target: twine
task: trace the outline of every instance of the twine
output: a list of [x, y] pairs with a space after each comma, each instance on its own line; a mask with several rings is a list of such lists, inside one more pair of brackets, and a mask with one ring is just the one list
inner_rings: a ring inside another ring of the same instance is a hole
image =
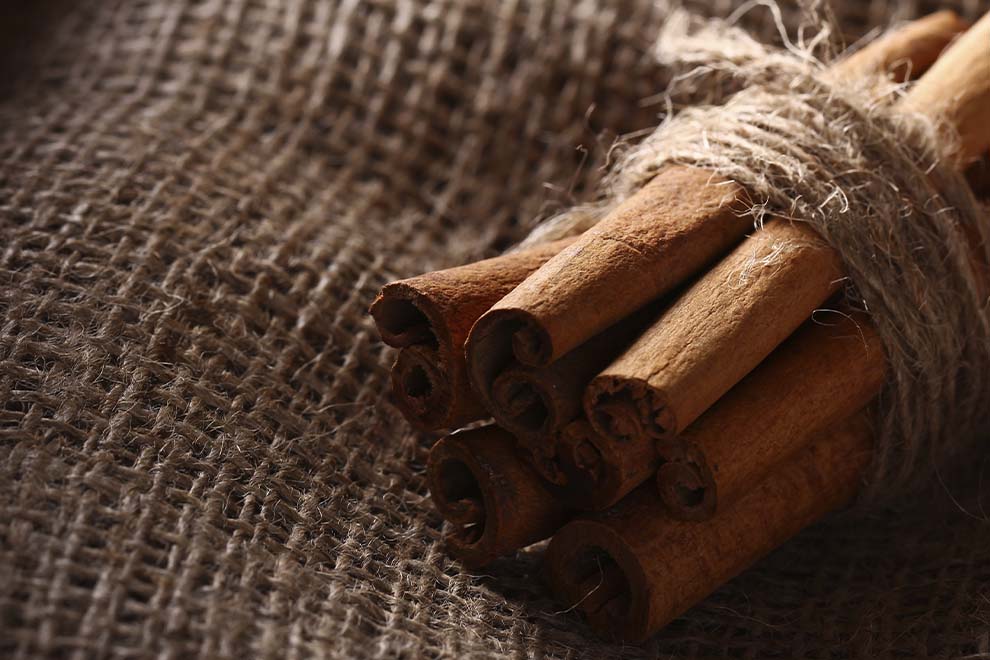
[[922, 485], [969, 453], [990, 419], [990, 317], [978, 273], [973, 268], [967, 230], [987, 245], [987, 215], [962, 176], [952, 170], [948, 158], [957, 136], [923, 116], [898, 112], [890, 106], [905, 89], [879, 77], [867, 80], [835, 81], [824, 75], [825, 63], [812, 55], [819, 42], [775, 49], [760, 44], [721, 21], [694, 21], [683, 17], [669, 21], [659, 41], [658, 57], [672, 67], [704, 65], [682, 79], [719, 73], [747, 84], [723, 105], [693, 106], [671, 116], [639, 145], [622, 155], [609, 178], [606, 198], [599, 204], [578, 208], [553, 219], [533, 234], [530, 241], [582, 231], [647, 182], [663, 165], [682, 164], [708, 169], [743, 184], [758, 202], [751, 210], [757, 227], [773, 217], [809, 223], [840, 253], [848, 278], [847, 303], [870, 313], [884, 345], [888, 366], [888, 379], [876, 406], [877, 440], [875, 456], [862, 499], [871, 502], [891, 499]]

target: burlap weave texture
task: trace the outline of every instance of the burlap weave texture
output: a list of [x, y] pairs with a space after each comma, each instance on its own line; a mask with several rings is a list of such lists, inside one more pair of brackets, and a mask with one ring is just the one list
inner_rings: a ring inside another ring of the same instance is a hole
[[[972, 502], [979, 484], [952, 488], [969, 515], [943, 496], [906, 517], [882, 513], [864, 521], [833, 520], [808, 531], [696, 608], [641, 649], [603, 643], [546, 597], [535, 550], [500, 562], [480, 576], [464, 573], [439, 546], [440, 521], [426, 499], [423, 465], [429, 438], [412, 434], [386, 396], [390, 352], [381, 346], [364, 311], [378, 288], [389, 280], [491, 254], [522, 238], [536, 219], [593, 193], [611, 137], [650, 127], [663, 105], [641, 103], [663, 89], [667, 76], [649, 53], [665, 9], [646, 0], [402, 1], [161, 0], [157, 1], [58, 3], [8, 25], [19, 31], [4, 40], [0, 146], [0, 652], [15, 657], [63, 656], [596, 657], [884, 657], [990, 655], [990, 528]], [[849, 34], [927, 9], [921, 2], [849, 2], [834, 9]], [[971, 16], [990, 7], [970, 0], [959, 7]]]

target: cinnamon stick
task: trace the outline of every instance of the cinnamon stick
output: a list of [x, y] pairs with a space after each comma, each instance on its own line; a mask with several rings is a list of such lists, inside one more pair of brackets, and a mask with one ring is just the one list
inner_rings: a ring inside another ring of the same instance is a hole
[[888, 72], [894, 80], [902, 82], [928, 69], [951, 41], [970, 26], [951, 10], [942, 10], [913, 21], [876, 39], [860, 50], [841, 60], [832, 68], [832, 76], [838, 78], [851, 78], [864, 76], [874, 72]]
[[422, 430], [433, 430], [456, 427], [487, 416], [485, 409], [469, 390], [456, 384], [457, 368], [448, 366], [452, 361], [456, 364], [456, 359], [440, 357], [441, 350], [426, 344], [409, 346], [400, 349], [390, 374], [393, 398], [406, 419]]
[[584, 419], [565, 428], [558, 441], [557, 464], [559, 491], [578, 508], [598, 510], [612, 505], [653, 474], [662, 497], [674, 518], [695, 520], [708, 518], [725, 503], [733, 501], [779, 462], [808, 443], [819, 431], [864, 406], [879, 392], [885, 373], [883, 349], [868, 317], [858, 313], [837, 313], [834, 318], [824, 314], [809, 322], [679, 436], [656, 442], [646, 433], [635, 433], [618, 441], [598, 433]]
[[511, 361], [492, 382], [490, 402], [481, 396], [497, 423], [513, 433], [524, 446], [536, 455], [547, 458], [555, 454], [555, 439], [558, 431], [580, 414], [585, 386], [597, 373], [623, 351], [658, 313], [658, 307], [650, 305], [596, 336], [546, 367], [531, 367]]
[[738, 241], [753, 222], [745, 213], [748, 206], [745, 193], [739, 185], [698, 168], [674, 166], [665, 168], [646, 185], [506, 295], [478, 320], [468, 339], [467, 352], [472, 383], [480, 394], [489, 392], [495, 377], [513, 360], [529, 366], [545, 366], [686, 280]]
[[643, 486], [608, 511], [568, 523], [553, 537], [546, 554], [546, 572], [552, 589], [565, 607], [577, 609], [599, 633], [631, 642], [642, 641], [802, 529], [850, 501], [858, 487], [872, 450], [871, 434], [866, 415], [860, 413], [811, 444], [773, 472], [743, 498], [705, 522], [678, 521], [667, 516], [654, 488]]
[[[751, 204], [745, 190], [737, 184], [706, 170], [672, 165], [661, 170], [647, 185], [620, 205], [568, 248], [547, 262], [479, 319], [466, 345], [471, 383], [484, 402], [490, 402], [494, 379], [513, 361], [530, 366], [546, 366], [623, 318], [687, 280], [737, 243], [751, 225], [747, 210]], [[890, 38], [876, 41], [835, 66], [836, 75], [854, 75], [904, 59], [911, 59], [911, 69], [924, 69], [952, 35], [952, 14], [913, 24], [901, 39]]]
[[660, 463], [660, 456], [652, 440], [643, 435], [635, 436], [622, 443], [615, 443], [597, 433], [585, 419], [579, 419], [566, 426], [560, 433], [557, 440], [557, 450], [550, 467], [540, 472], [558, 472], [559, 476], [554, 483], [559, 487], [560, 497], [573, 504], [576, 508], [586, 510], [601, 510], [613, 505], [637, 486], [656, 472]]
[[422, 429], [431, 430], [456, 427], [486, 416], [484, 408], [471, 392], [467, 381], [463, 344], [472, 325], [482, 313], [574, 239], [558, 241], [470, 264], [418, 276], [386, 285], [371, 306], [370, 311], [384, 343], [401, 349], [392, 372], [393, 391], [397, 404], [411, 422]]
[[886, 367], [882, 343], [865, 313], [820, 314], [779, 347], [772, 355], [675, 439], [655, 444], [661, 463], [655, 479], [661, 498], [673, 517], [686, 520], [705, 520], [741, 497], [775, 467], [828, 428], [861, 409], [879, 393], [885, 378]]
[[476, 429], [457, 432], [438, 441], [430, 451], [427, 472], [429, 487], [435, 506], [452, 527], [445, 538], [448, 551], [468, 566], [480, 567], [499, 557], [548, 537], [564, 523], [568, 515], [568, 508], [549, 491], [548, 487], [520, 453], [511, 434], [493, 425]]
[[[628, 442], [631, 437], [644, 434], [655, 439], [666, 439], [679, 433], [762, 360], [810, 316], [811, 312], [839, 288], [844, 278], [839, 257], [812, 230], [802, 225], [779, 222], [775, 229], [760, 230], [694, 284], [630, 348], [589, 383], [585, 397], [588, 419], [599, 433], [615, 442]], [[777, 286], [782, 277], [793, 285], [786, 288]]]
[[979, 159], [990, 146], [990, 57], [990, 11], [970, 28], [940, 57], [933, 63], [929, 71], [898, 104], [903, 112], [916, 112], [941, 119], [957, 136], [955, 156], [957, 166], [961, 171], [969, 163]]
[[[838, 254], [807, 225], [775, 220], [753, 234], [709, 272], [697, 280], [676, 303], [621, 356], [589, 384], [585, 400], [586, 415], [598, 432], [616, 441], [641, 432], [658, 439], [668, 438], [684, 429], [772, 351], [837, 290], [844, 276]], [[965, 68], [976, 59], [989, 60], [975, 56], [990, 40], [990, 14], [967, 31], [930, 69], [901, 102], [902, 109], [915, 108], [923, 112], [945, 112], [947, 120], [964, 122], [957, 126], [966, 139], [958, 153], [959, 165], [990, 147], [990, 102], [972, 107], [976, 101], [990, 99], [990, 62], [968, 67], [980, 76], [943, 75], [946, 69]], [[936, 103], [939, 93], [946, 99]]]

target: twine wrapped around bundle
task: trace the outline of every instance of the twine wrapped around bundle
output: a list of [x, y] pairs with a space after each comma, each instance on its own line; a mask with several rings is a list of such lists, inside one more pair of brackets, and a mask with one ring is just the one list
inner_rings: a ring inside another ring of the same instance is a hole
[[869, 502], [891, 498], [926, 482], [931, 475], [965, 456], [990, 420], [990, 322], [986, 304], [986, 286], [974, 264], [974, 243], [981, 245], [978, 260], [987, 261], [987, 215], [964, 180], [947, 162], [959, 137], [925, 117], [893, 109], [889, 102], [902, 88], [882, 78], [840, 79], [826, 75], [824, 62], [812, 55], [822, 40], [782, 49], [767, 47], [721, 21], [693, 20], [683, 16], [669, 20], [658, 41], [657, 57], [686, 79], [720, 73], [724, 80], [742, 81], [743, 89], [722, 105], [694, 106], [671, 116], [640, 144], [620, 156], [607, 182], [604, 202], [570, 210], [536, 229], [527, 243], [582, 232], [639, 189], [667, 164], [690, 165], [709, 170], [743, 185], [757, 202], [751, 210], [757, 227], [772, 216], [808, 223], [840, 254], [848, 276], [847, 301], [869, 312], [882, 338], [889, 367], [887, 384], [878, 404], [878, 442], [872, 472], [862, 498]]

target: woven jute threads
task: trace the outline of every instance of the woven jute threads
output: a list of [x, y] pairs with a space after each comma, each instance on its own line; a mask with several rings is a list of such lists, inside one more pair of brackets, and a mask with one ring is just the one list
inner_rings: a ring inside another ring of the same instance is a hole
[[[580, 146], [604, 125], [617, 134], [642, 129], [658, 112], [639, 101], [661, 90], [669, 77], [647, 50], [661, 19], [650, 0], [292, 2], [260, 0], [64, 3], [39, 33], [37, 57], [24, 57], [16, 91], [0, 103], [0, 224], [0, 432], [0, 654], [15, 657], [330, 657], [615, 658], [849, 654], [854, 657], [957, 656], [986, 652], [984, 578], [990, 547], [986, 525], [958, 515], [894, 516], [809, 530], [641, 648], [602, 643], [545, 597], [530, 552], [491, 568], [497, 582], [464, 571], [440, 550], [439, 520], [425, 496], [425, 438], [411, 434], [384, 400], [391, 354], [380, 349], [364, 310], [387, 280], [476, 258], [518, 238], [556, 190], [591, 190], [601, 161], [592, 158], [575, 178]], [[932, 2], [850, 0], [834, 4], [844, 32], [926, 12]]]

